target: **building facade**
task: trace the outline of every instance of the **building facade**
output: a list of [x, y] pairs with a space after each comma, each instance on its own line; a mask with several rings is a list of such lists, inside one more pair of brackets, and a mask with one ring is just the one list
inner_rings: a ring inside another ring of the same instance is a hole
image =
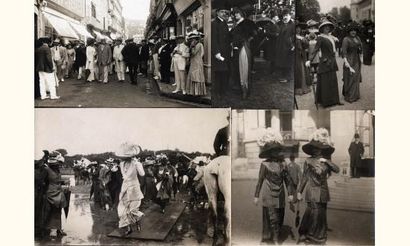
[[370, 20], [374, 22], [375, 20], [375, 1], [373, 0], [352, 0], [350, 8], [351, 8], [351, 16], [352, 20], [357, 22], [361, 22], [365, 20]]
[[115, 38], [120, 36], [124, 36], [124, 21], [122, 15], [122, 8], [120, 0], [72, 0], [68, 1], [64, 0], [34, 0], [34, 8], [35, 38], [43, 36], [48, 36], [52, 38], [62, 37], [66, 40], [71, 40], [80, 39], [85, 41], [88, 38]]
[[[256, 141], [266, 128], [271, 128], [281, 133], [285, 140], [285, 144], [294, 146], [294, 154], [302, 160], [308, 156], [304, 153], [300, 147], [309, 141], [311, 135], [317, 128], [326, 128], [329, 132], [336, 151], [332, 154], [332, 160], [341, 167], [348, 169], [350, 159], [349, 158], [348, 149], [355, 133], [360, 135], [365, 148], [364, 160], [369, 161], [369, 165], [374, 165], [374, 148], [375, 130], [374, 126], [375, 122], [373, 111], [312, 111], [302, 110], [290, 112], [284, 112], [276, 110], [234, 110], [232, 114], [232, 155], [233, 159], [242, 158], [246, 158], [247, 162], [248, 168], [257, 168], [262, 160], [258, 158], [259, 152], [259, 147]], [[341, 175], [348, 175], [347, 170], [345, 173], [341, 172]]]
[[204, 66], [205, 78], [207, 83], [211, 83], [211, 46], [210, 48], [211, 40], [211, 5], [211, 0], [151, 0], [150, 10], [150, 14], [147, 21], [145, 33], [146, 38], [156, 37], [167, 38], [173, 36], [182, 35], [186, 36], [190, 31], [197, 30], [205, 34], [203, 41], [205, 50], [204, 61]]

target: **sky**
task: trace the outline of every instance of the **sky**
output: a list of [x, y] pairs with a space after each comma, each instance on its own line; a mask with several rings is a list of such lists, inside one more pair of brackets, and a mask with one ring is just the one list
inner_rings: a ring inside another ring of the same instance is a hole
[[321, 8], [321, 12], [324, 13], [328, 13], [333, 7], [337, 7], [337, 8], [345, 6], [348, 6], [350, 9], [350, 6], [351, 0], [318, 0], [319, 3]]
[[144, 149], [154, 150], [173, 149], [177, 148], [182, 151], [191, 152], [197, 151], [214, 154], [213, 141], [218, 130], [228, 124], [227, 118], [228, 110], [224, 109], [120, 109], [110, 109], [103, 108], [99, 109], [35, 109], [35, 153], [36, 157], [41, 156], [42, 150], [54, 150], [60, 148], [67, 149], [68, 155], [100, 153], [115, 151], [120, 144], [127, 141], [139, 145]]
[[121, 0], [123, 7], [123, 16], [127, 19], [142, 20], [146, 20], [149, 14], [149, 12], [150, 0]]

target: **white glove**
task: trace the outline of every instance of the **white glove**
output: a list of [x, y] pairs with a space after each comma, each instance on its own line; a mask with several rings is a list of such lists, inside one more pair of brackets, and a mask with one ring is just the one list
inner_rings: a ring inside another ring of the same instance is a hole
[[226, 58], [222, 57], [220, 53], [219, 53], [215, 55], [216, 59], [221, 60], [219, 61], [224, 61], [225, 59]]
[[297, 200], [300, 200], [298, 201], [302, 200], [302, 195], [299, 191], [297, 194]]
[[311, 62], [310, 61], [306, 61], [305, 65], [306, 67], [310, 67]]
[[294, 195], [289, 195], [288, 197], [288, 201], [291, 202], [292, 202], [294, 197], [292, 196]]
[[327, 162], [327, 159], [323, 158], [320, 158], [319, 161], [322, 162]]
[[349, 67], [349, 70], [351, 73], [355, 73], [355, 70], [351, 67]]
[[258, 200], [259, 200], [256, 196], [254, 199], [254, 204], [257, 205], [258, 205]]

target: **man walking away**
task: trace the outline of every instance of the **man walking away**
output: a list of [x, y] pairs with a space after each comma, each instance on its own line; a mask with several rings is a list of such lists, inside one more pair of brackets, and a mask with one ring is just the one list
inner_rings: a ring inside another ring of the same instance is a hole
[[137, 72], [139, 57], [139, 52], [137, 44], [131, 39], [126, 40], [127, 43], [121, 52], [124, 58], [124, 60], [127, 66], [128, 67], [131, 84], [137, 85]]

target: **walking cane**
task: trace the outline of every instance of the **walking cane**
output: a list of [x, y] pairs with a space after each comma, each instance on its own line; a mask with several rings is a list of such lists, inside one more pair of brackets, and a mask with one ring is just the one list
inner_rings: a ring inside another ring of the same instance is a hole
[[298, 106], [296, 97], [294, 94], [294, 107], [297, 111], [298, 110]]

